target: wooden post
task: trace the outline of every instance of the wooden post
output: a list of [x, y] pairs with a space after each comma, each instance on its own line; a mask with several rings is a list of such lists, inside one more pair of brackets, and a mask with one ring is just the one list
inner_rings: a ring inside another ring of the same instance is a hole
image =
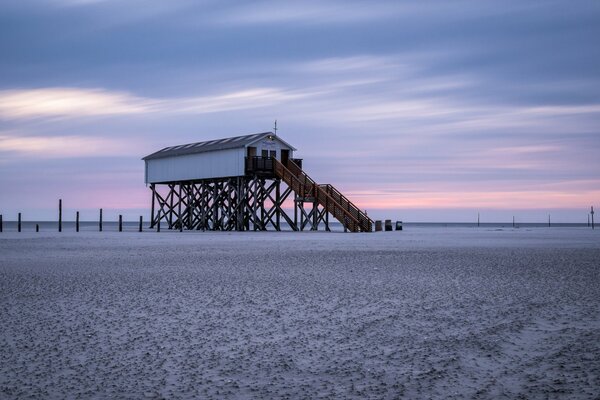
[[154, 218], [155, 202], [156, 192], [155, 187], [155, 183], [151, 184], [152, 196], [151, 215], [151, 221], [150, 228], [151, 230], [154, 226]]
[[592, 229], [595, 229], [594, 220], [594, 210], [592, 205], [591, 209], [591, 213], [590, 211], [591, 217], [591, 225]]
[[168, 228], [170, 231], [173, 227], [173, 215], [174, 211], [173, 208], [173, 204], [175, 193], [175, 189], [174, 185], [169, 185], [170, 189], [170, 205], [169, 207]]
[[3, 232], [3, 218], [1, 213], [0, 216], [0, 233]]
[[102, 232], [103, 228], [103, 212], [102, 208], [100, 208], [99, 213], [99, 231]]
[[[294, 224], [297, 228], [298, 226], [298, 207], [299, 207], [298, 203], [297, 198], [295, 198], [294, 203]], [[296, 196], [295, 192], [293, 195]], [[300, 228], [299, 230], [301, 230]]]
[[141, 215], [139, 218], [139, 232], [142, 232], [143, 217]]
[[122, 215], [119, 215], [119, 232], [122, 232]]
[[[187, 195], [188, 199], [187, 204], [187, 214], [188, 216], [186, 225], [188, 230], [192, 230], [192, 224], [193, 208], [193, 204], [192, 202], [194, 185], [192, 184], [188, 184], [187, 189]], [[239, 191], [238, 194], [239, 196]]]
[[183, 232], [183, 222], [181, 210], [182, 198], [182, 182], [179, 183], [179, 184], [178, 213], [179, 231], [182, 232]]
[[79, 232], [79, 211], [77, 211], [76, 214], [76, 232]]
[[161, 229], [161, 221], [160, 210], [158, 213], [158, 220], [156, 225], [157, 227], [157, 233], [159, 233]]
[[39, 232], [39, 224], [36, 224], [36, 232]]
[[480, 213], [478, 213], [477, 224], [478, 227], [480, 227]]
[[[279, 231], [281, 230], [280, 225], [281, 215], [281, 211], [279, 206], [277, 206], [276, 211], [276, 230]], [[276, 186], [276, 190], [275, 199], [278, 204], [280, 203], [281, 194], [280, 191], [280, 181], [277, 181]]]
[[18, 216], [18, 232], [21, 232], [21, 214], [19, 211]]
[[515, 226], [515, 218], [513, 215], [512, 224], [513, 229]]
[[58, 232], [62, 232], [62, 199], [59, 199], [59, 213], [58, 228]]

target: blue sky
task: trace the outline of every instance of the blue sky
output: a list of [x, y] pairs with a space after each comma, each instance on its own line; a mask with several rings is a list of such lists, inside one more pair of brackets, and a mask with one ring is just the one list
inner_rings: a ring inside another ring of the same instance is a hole
[[277, 118], [281, 136], [298, 148], [307, 172], [319, 182], [334, 184], [375, 217], [410, 220], [473, 221], [479, 211], [488, 220], [504, 220], [515, 214], [522, 220], [545, 221], [549, 212], [559, 221], [585, 221], [588, 207], [600, 201], [600, 45], [600, 2], [594, 1], [454, 1], [387, 2], [319, 1], [292, 2], [57, 0], [0, 2], [0, 212], [8, 219], [19, 210], [34, 219], [53, 219], [58, 198], [62, 197], [69, 212], [78, 209], [91, 220], [97, 207], [134, 217], [149, 208], [150, 193], [143, 183], [143, 156], [165, 146], [270, 130]]

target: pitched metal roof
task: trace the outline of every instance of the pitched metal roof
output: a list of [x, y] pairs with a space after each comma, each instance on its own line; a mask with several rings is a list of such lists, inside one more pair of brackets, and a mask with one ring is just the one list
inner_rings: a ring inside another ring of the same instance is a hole
[[245, 147], [256, 142], [261, 140], [266, 137], [273, 136], [293, 150], [297, 150], [295, 148], [271, 132], [264, 132], [253, 134], [206, 141], [167, 147], [162, 149], [143, 158], [143, 160], [147, 160], [170, 157], [214, 151], [236, 148]]

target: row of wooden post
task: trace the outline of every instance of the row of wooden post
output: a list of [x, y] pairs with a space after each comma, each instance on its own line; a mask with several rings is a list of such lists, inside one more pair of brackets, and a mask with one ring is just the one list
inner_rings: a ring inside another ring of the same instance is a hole
[[[58, 228], [58, 232], [62, 232], [62, 199], [59, 199], [59, 209]], [[99, 211], [99, 231], [102, 232], [103, 230], [103, 211], [102, 207]], [[75, 227], [77, 233], [80, 229], [80, 215], [79, 211], [76, 211]], [[18, 232], [22, 232], [22, 214], [20, 211], [18, 214], [17, 228]], [[118, 226], [118, 231], [121, 232], [123, 231], [123, 220], [122, 215], [119, 215]], [[139, 226], [138, 231], [141, 232], [143, 231], [143, 216], [139, 216]], [[4, 215], [0, 214], [0, 232], [3, 232], [3, 216]], [[39, 232], [39, 224], [36, 224], [36, 232]], [[160, 221], [156, 230], [160, 231]]]
[[[80, 226], [79, 211], [76, 212], [75, 228], [76, 232], [80, 232]], [[17, 229], [18, 233], [22, 231], [22, 220], [21, 213], [18, 213]], [[118, 227], [118, 231], [121, 232], [123, 231], [123, 222], [122, 215], [119, 215]], [[102, 233], [103, 229], [102, 210], [100, 210], [99, 231]], [[139, 226], [138, 231], [141, 232], [143, 231], [143, 218], [141, 215], [139, 218]], [[3, 216], [4, 215], [0, 214], [0, 233], [3, 232]], [[62, 232], [62, 214], [59, 219], [58, 230], [60, 232]], [[36, 232], [39, 232], [39, 224], [36, 224]], [[159, 232], [161, 227], [158, 227]]]

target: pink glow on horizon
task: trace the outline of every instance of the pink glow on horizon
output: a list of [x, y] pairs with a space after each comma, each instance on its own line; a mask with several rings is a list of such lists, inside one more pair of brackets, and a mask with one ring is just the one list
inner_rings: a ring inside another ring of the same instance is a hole
[[440, 209], [488, 208], [501, 210], [512, 209], [532, 209], [551, 208], [555, 209], [580, 208], [586, 208], [600, 197], [600, 190], [589, 190], [591, 191], [568, 192], [561, 192], [539, 191], [534, 192], [520, 191], [474, 192], [430, 192], [408, 193], [363, 193], [353, 192], [346, 195], [360, 207], [370, 209], [421, 209], [425, 208]]

